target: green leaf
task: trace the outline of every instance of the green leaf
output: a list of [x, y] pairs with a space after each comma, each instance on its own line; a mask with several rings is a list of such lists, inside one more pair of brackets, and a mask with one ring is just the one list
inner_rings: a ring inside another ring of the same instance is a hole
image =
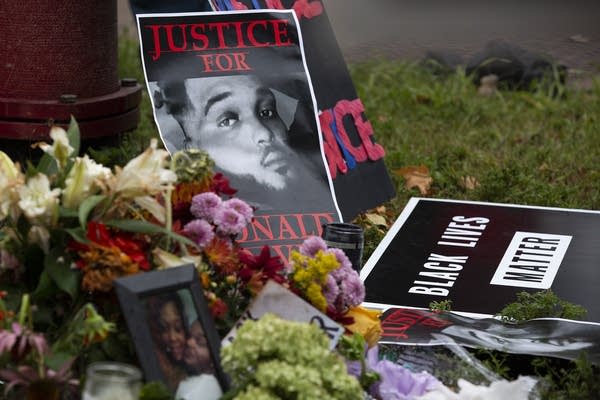
[[60, 208], [59, 206], [59, 215], [62, 219], [64, 217], [67, 218], [78, 217], [78, 214], [76, 210], [66, 208], [61, 206]]
[[39, 162], [36, 168], [37, 171], [46, 175], [50, 176], [56, 174], [58, 171], [58, 164], [54, 158], [46, 153], [44, 153]]
[[78, 124], [73, 115], [71, 115], [70, 124], [67, 131], [67, 136], [69, 140], [69, 144], [73, 147], [74, 151], [73, 153], [75, 156], [79, 153], [80, 147], [80, 130]]
[[86, 237], [86, 232], [83, 228], [79, 227], [77, 228], [73, 228], [65, 229], [65, 230], [72, 238], [78, 242], [83, 243], [88, 243], [88, 239]]
[[44, 262], [45, 270], [56, 286], [71, 296], [71, 298], [75, 298], [79, 292], [80, 280], [80, 275], [78, 271], [71, 269], [69, 264], [66, 261], [64, 257], [64, 247], [58, 247], [52, 249], [46, 257]]
[[48, 273], [44, 270], [40, 275], [39, 279], [38, 284], [35, 290], [32, 294], [32, 297], [37, 298], [44, 298], [48, 297], [54, 293], [55, 293], [56, 287], [53, 282]]
[[97, 205], [107, 197], [104, 195], [96, 195], [89, 197], [82, 202], [79, 208], [78, 216], [81, 228], [85, 230], [87, 223], [87, 219], [89, 214], [95, 207]]
[[74, 355], [69, 353], [61, 352], [57, 352], [53, 351], [45, 357], [45, 363], [47, 367], [56, 371], [60, 369], [65, 363], [72, 361]]
[[182, 243], [195, 247], [197, 245], [192, 241], [185, 237], [175, 233], [161, 226], [142, 220], [111, 220], [104, 223], [107, 225], [122, 230], [136, 233], [155, 234], [164, 234]]

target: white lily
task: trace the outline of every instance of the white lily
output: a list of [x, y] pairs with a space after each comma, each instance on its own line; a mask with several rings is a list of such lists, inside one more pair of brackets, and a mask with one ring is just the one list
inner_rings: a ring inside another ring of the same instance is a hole
[[194, 256], [190, 255], [180, 256], [174, 254], [157, 247], [152, 252], [153, 258], [159, 269], [163, 269], [175, 267], [190, 263], [194, 264], [197, 269], [201, 264], [202, 259], [201, 256]]
[[59, 198], [61, 191], [59, 188], [51, 189], [48, 177], [42, 173], [38, 173], [28, 179], [25, 185], [20, 186], [17, 190], [19, 194], [20, 198], [18, 205], [28, 219], [33, 223], [40, 223], [46, 225], [50, 225], [55, 223], [58, 217], [58, 210]]
[[112, 175], [110, 169], [105, 167], [91, 159], [86, 155], [83, 157], [77, 157], [66, 179], [62, 199], [64, 208], [76, 208], [89, 196], [97, 193], [102, 188]]
[[12, 221], [16, 221], [20, 214], [20, 210], [17, 204], [20, 197], [16, 189], [24, 184], [24, 177], [19, 168], [18, 165], [13, 162], [8, 155], [1, 151], [0, 152], [0, 221], [1, 221], [8, 217], [11, 217]]
[[60, 170], [64, 168], [70, 155], [74, 152], [74, 148], [70, 145], [66, 131], [62, 128], [57, 126], [53, 126], [50, 131], [50, 136], [53, 140], [53, 144], [49, 145], [46, 143], [40, 143], [39, 146], [43, 151], [55, 158], [59, 165]]
[[153, 195], [167, 189], [169, 186], [177, 181], [177, 175], [172, 171], [165, 167], [168, 154], [167, 150], [157, 149], [157, 140], [153, 139], [150, 146], [146, 151], [130, 161], [123, 169], [117, 169], [116, 180], [114, 187], [115, 192], [121, 196], [127, 198], [132, 198], [149, 195]]
[[166, 211], [165, 207], [158, 202], [154, 197], [148, 196], [140, 196], [133, 199], [135, 203], [152, 214], [155, 219], [162, 224], [165, 224], [166, 220]]

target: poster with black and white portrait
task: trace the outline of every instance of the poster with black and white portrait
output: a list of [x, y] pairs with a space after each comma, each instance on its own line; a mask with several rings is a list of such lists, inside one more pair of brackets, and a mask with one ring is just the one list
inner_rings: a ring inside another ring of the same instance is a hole
[[145, 74], [159, 131], [167, 149], [172, 152], [188, 148], [204, 149], [214, 161], [217, 171], [224, 173], [238, 192], [236, 196], [250, 203], [256, 210], [254, 220], [238, 240], [247, 247], [259, 249], [267, 243], [284, 257], [308, 235], [321, 235], [322, 224], [341, 220], [329, 171], [326, 166], [312, 86], [306, 67], [297, 19], [292, 11], [271, 11], [222, 13], [144, 14], [137, 16]]
[[375, 207], [394, 197], [395, 191], [384, 163], [385, 150], [376, 140], [374, 130], [370, 122], [363, 103], [357, 93], [327, 14], [325, 1], [319, 0], [210, 0], [209, 3], [214, 10], [253, 10], [262, 9], [293, 10], [297, 16], [302, 33], [307, 65], [313, 82], [322, 134], [326, 159], [335, 190], [338, 204], [344, 219], [350, 220], [356, 217], [359, 213]]

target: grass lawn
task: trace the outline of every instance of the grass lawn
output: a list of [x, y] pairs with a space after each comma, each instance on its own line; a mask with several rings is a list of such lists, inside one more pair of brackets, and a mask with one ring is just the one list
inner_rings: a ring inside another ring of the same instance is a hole
[[[358, 92], [375, 131], [376, 139], [387, 149], [386, 164], [397, 187], [397, 196], [386, 205], [388, 222], [392, 222], [411, 196], [422, 196], [417, 189], [407, 189], [398, 170], [408, 166], [425, 166], [433, 180], [426, 196], [431, 197], [599, 210], [600, 203], [600, 80], [595, 80], [590, 90], [573, 90], [550, 81], [529, 92], [500, 91], [490, 96], [480, 96], [469, 78], [460, 72], [441, 77], [415, 64], [380, 60], [351, 66], [351, 72]], [[596, 399], [600, 391], [600, 370], [583, 360], [572, 362], [531, 357], [524, 362], [524, 357], [515, 358], [504, 354], [479, 354], [495, 371], [513, 379], [517, 372], [537, 375], [546, 379], [543, 399]], [[124, 162], [147, 147], [149, 138], [157, 136], [148, 95], [144, 94], [141, 122], [137, 130], [125, 136], [123, 146], [94, 152], [94, 157], [101, 162]], [[120, 43], [120, 77], [136, 77], [143, 84], [137, 43], [123, 38]], [[368, 232], [368, 252], [374, 248], [384, 232], [376, 227]]]

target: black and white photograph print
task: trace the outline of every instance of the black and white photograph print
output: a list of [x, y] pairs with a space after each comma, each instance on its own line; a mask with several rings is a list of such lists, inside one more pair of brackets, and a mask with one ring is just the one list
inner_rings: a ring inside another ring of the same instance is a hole
[[224, 174], [238, 191], [236, 196], [250, 203], [260, 213], [274, 214], [290, 212], [307, 214], [328, 213], [340, 219], [332, 182], [327, 166], [314, 93], [307, 68], [297, 19], [292, 11], [275, 10], [215, 13], [153, 14], [137, 15], [145, 75], [157, 125], [165, 147], [172, 153], [184, 149], [204, 149], [214, 162], [216, 171]]
[[274, 87], [282, 82], [255, 75], [232, 75], [206, 78], [192, 78], [181, 81], [164, 81], [153, 84], [154, 90], [153, 95], [158, 121], [164, 120], [163, 136], [168, 147], [173, 151], [192, 148], [199, 148], [207, 151], [218, 170], [229, 178], [233, 187], [239, 189], [239, 196], [262, 211], [309, 211], [336, 210], [320, 146], [317, 126], [312, 105], [298, 95], [310, 95], [308, 84], [297, 77], [290, 86], [301, 89], [290, 95], [290, 88]]

